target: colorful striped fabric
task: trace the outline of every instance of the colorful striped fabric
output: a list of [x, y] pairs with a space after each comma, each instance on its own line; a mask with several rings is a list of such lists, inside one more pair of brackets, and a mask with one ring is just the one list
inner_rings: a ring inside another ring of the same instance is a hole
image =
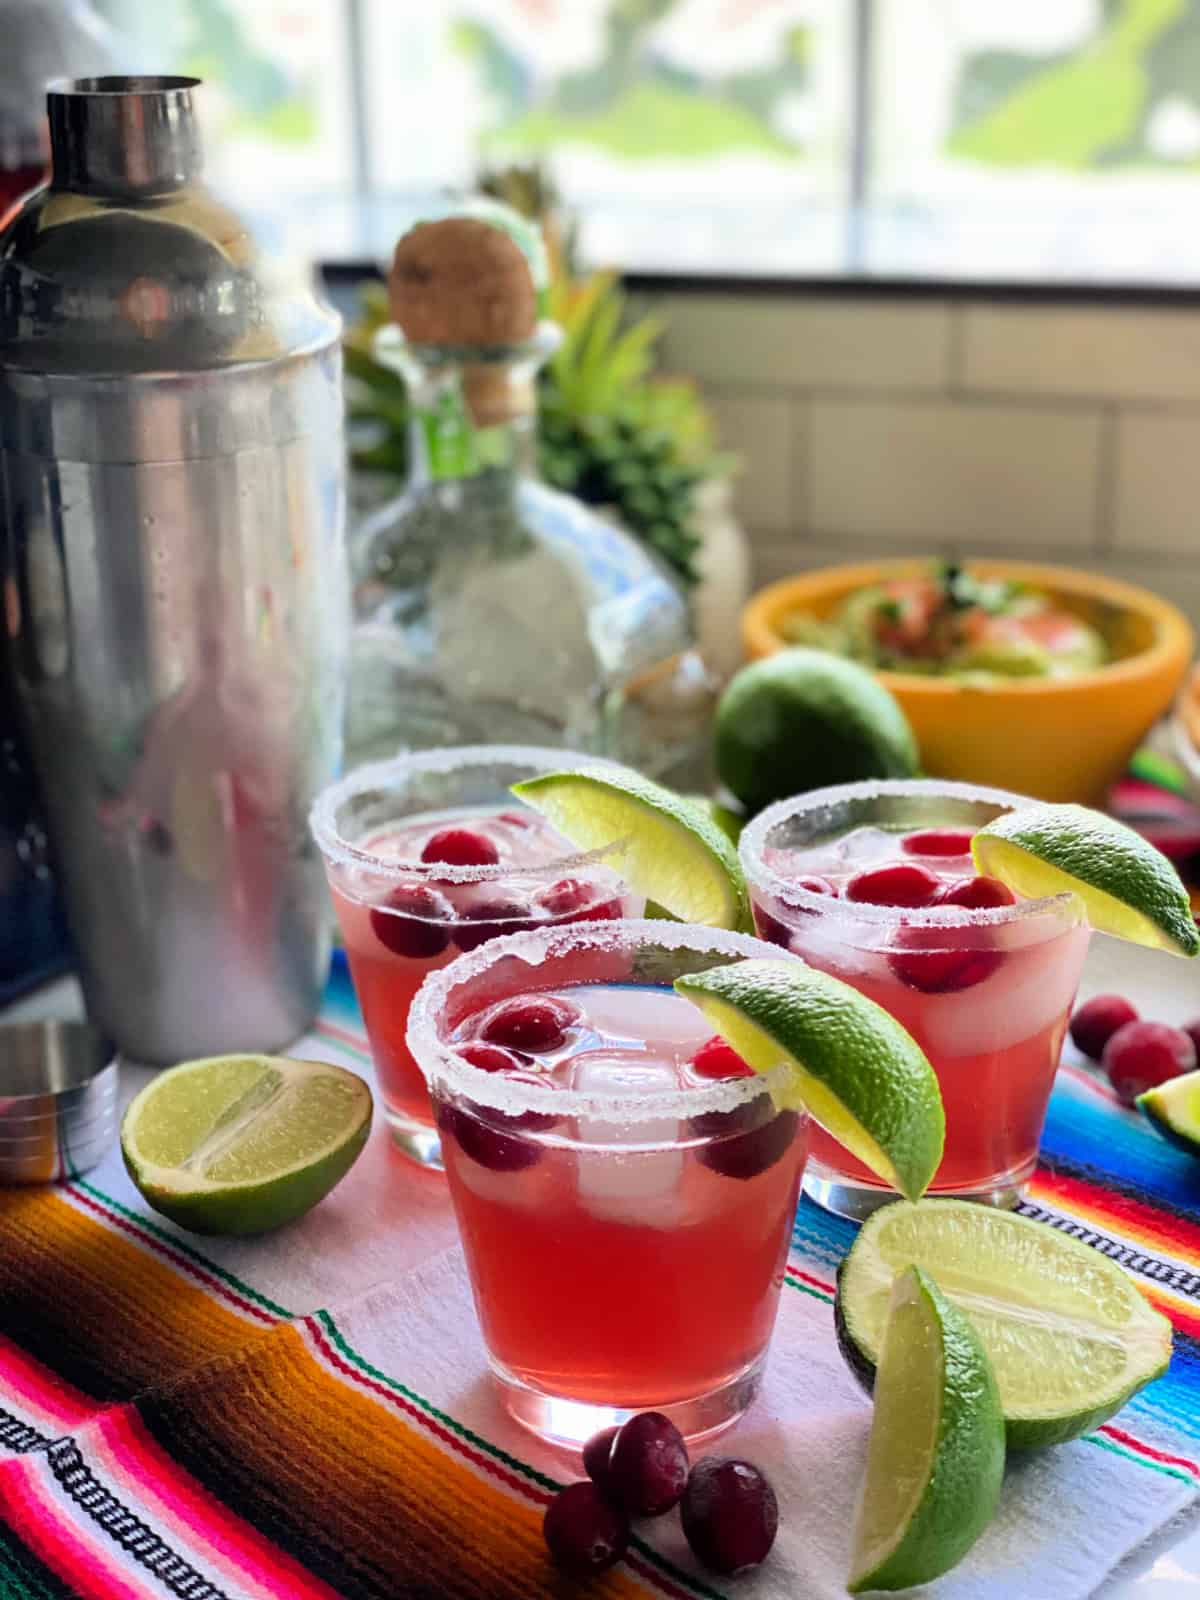
[[[449, 1406], [409, 1371], [388, 1367], [358, 1330], [370, 1325], [358, 1306], [284, 1305], [262, 1291], [253, 1253], [245, 1250], [237, 1273], [215, 1244], [181, 1235], [140, 1208], [111, 1167], [56, 1190], [0, 1191], [0, 1595], [6, 1600], [152, 1600], [401, 1600], [562, 1597], [572, 1592], [548, 1567], [539, 1531], [544, 1506], [570, 1466], [489, 1427], [486, 1409]], [[1172, 1370], [1090, 1439], [1087, 1450], [1128, 1470], [1116, 1484], [1161, 1484], [1163, 1520], [1200, 1481], [1200, 1177], [1191, 1162], [1118, 1105], [1093, 1072], [1066, 1064], [1053, 1097], [1042, 1162], [1025, 1209], [1094, 1243], [1132, 1272], [1177, 1328]], [[638, 1536], [627, 1560], [587, 1588], [588, 1596], [716, 1597], [777, 1591], [708, 1580], [670, 1540]], [[834, 1273], [854, 1228], [805, 1202], [798, 1213], [784, 1296], [828, 1338]], [[366, 1048], [343, 972], [336, 969], [318, 1035], [329, 1057], [355, 1061]]]

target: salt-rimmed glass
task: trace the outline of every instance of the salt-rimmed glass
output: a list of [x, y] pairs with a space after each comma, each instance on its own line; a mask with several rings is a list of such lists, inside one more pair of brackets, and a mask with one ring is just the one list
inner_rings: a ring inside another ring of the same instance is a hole
[[[911, 909], [865, 903], [804, 889], [796, 879], [839, 874], [839, 841], [857, 829], [883, 830], [847, 845], [841, 873], [869, 864], [857, 852], [875, 847], [884, 861], [894, 835], [893, 859], [899, 859], [900, 835], [936, 828], [974, 831], [999, 815], [1035, 803], [1000, 790], [933, 780], [865, 782], [823, 789], [767, 807], [742, 833], [740, 854], [760, 935], [859, 989], [890, 1011], [922, 1045], [939, 1079], [946, 1116], [946, 1151], [929, 1192], [1013, 1206], [1034, 1168], [1047, 1104], [1089, 939], [1081, 902], [1071, 893], [978, 911], [955, 905]], [[893, 1195], [829, 1135], [815, 1128], [804, 1188], [814, 1200], [842, 1214], [860, 1219]], [[973, 872], [969, 859], [910, 857], [948, 880]]]
[[[736, 1420], [757, 1388], [775, 1318], [807, 1143], [808, 1118], [775, 1110], [771, 1078], [744, 1077], [705, 1082], [685, 1065], [711, 1033], [702, 1013], [670, 988], [676, 977], [749, 957], [777, 957], [777, 951], [753, 937], [658, 921], [569, 926], [495, 940], [426, 979], [410, 1011], [409, 1044], [428, 1082], [442, 1132], [443, 1154], [491, 1371], [513, 1417], [546, 1438], [574, 1444], [642, 1409], [665, 1410], [689, 1438], [713, 1433]], [[482, 1070], [460, 1054], [502, 1002], [550, 994], [575, 1002], [581, 1019], [556, 1055], [533, 1056], [518, 1074]]]
[[[511, 784], [563, 768], [604, 767], [606, 763], [558, 747], [464, 746], [407, 754], [359, 768], [318, 795], [309, 819], [320, 848], [375, 1066], [385, 1115], [398, 1148], [422, 1165], [440, 1167], [439, 1143], [424, 1081], [405, 1043], [409, 1005], [426, 975], [490, 938], [542, 925], [639, 914], [644, 902], [628, 893], [618, 872], [620, 850], [581, 853], [510, 792]], [[497, 865], [460, 866], [420, 861], [420, 842], [439, 828], [463, 824], [490, 837], [502, 854]]]

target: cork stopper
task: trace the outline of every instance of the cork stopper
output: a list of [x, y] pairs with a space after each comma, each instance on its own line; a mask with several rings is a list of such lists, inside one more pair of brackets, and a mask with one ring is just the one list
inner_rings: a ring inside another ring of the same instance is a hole
[[532, 336], [538, 323], [539, 291], [529, 257], [510, 232], [476, 216], [457, 215], [418, 224], [399, 239], [387, 283], [392, 316], [410, 343], [474, 347], [504, 346], [521, 343]]

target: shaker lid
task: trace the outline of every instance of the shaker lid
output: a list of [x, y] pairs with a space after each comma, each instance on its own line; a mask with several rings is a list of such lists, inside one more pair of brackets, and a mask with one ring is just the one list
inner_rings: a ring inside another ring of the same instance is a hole
[[52, 183], [27, 198], [0, 236], [0, 343], [10, 370], [63, 375], [201, 371], [236, 364], [270, 362], [329, 344], [338, 335], [339, 319], [315, 297], [307, 275], [260, 249], [241, 219], [200, 182], [202, 156], [193, 96], [199, 80], [182, 77], [100, 77], [54, 83], [47, 96], [53, 163]]

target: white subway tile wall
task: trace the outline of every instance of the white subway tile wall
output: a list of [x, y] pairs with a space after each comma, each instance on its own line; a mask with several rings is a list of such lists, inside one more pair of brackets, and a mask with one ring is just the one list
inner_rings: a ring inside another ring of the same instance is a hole
[[709, 386], [707, 391], [721, 447], [739, 456], [735, 493], [738, 514], [745, 524], [762, 533], [789, 533], [794, 521], [794, 508], [797, 499], [795, 480], [801, 444], [797, 416], [799, 405], [788, 393], [777, 394], [750, 392], [731, 386]]
[[993, 554], [1068, 562], [1142, 583], [1177, 601], [1200, 624], [1200, 310], [888, 297], [799, 292], [793, 297], [670, 293], [639, 301], [665, 320], [665, 365], [697, 376], [716, 413], [723, 445], [742, 454], [745, 468], [734, 489], [738, 512], [751, 537], [759, 582], [821, 564], [897, 554]]
[[700, 294], [670, 297], [664, 350], [667, 364], [716, 383], [749, 383], [814, 388], [944, 389], [950, 376], [950, 323], [943, 305], [923, 302], [786, 298], [749, 298]]
[[1200, 406], [1193, 410], [1127, 412], [1118, 416], [1116, 441], [1113, 546], [1116, 551], [1135, 553], [1169, 552], [1184, 559], [1200, 557]]
[[1099, 416], [1053, 408], [945, 400], [824, 398], [812, 399], [809, 456], [811, 520], [814, 528], [848, 541], [861, 534], [900, 541], [918, 549], [923, 543], [956, 544], [976, 550], [1002, 546], [1027, 555], [1053, 542], [1077, 551], [1091, 548], [1100, 432]]
[[1200, 401], [1200, 315], [1186, 311], [1144, 309], [1004, 306], [978, 307], [962, 307], [963, 388], [975, 392], [1029, 393], [1152, 402]]

